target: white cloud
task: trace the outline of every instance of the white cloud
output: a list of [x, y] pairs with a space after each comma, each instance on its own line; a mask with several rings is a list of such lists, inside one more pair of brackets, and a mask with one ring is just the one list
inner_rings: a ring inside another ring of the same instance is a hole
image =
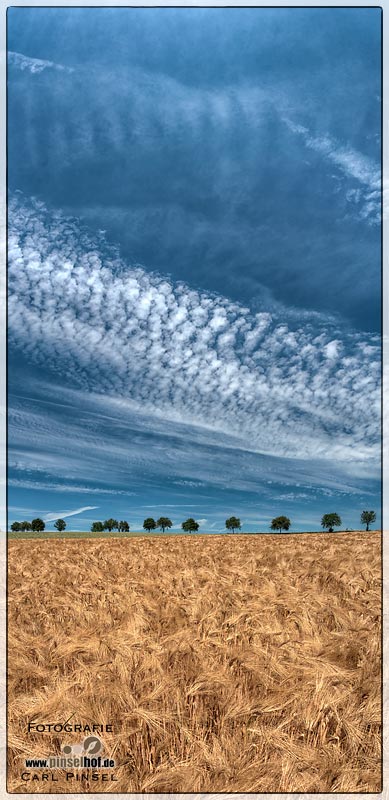
[[340, 345], [342, 344], [338, 341], [334, 340], [326, 344], [324, 348], [325, 356], [330, 359], [336, 359], [338, 355]]
[[56, 520], [60, 518], [64, 518], [80, 514], [86, 511], [93, 510], [98, 508], [98, 506], [85, 506], [87, 507], [82, 507], [72, 511], [47, 513], [44, 519], [47, 523], [48, 522]]
[[204, 482], [199, 481], [187, 480], [182, 480], [174, 481], [175, 485], [193, 488], [200, 488], [205, 486]]
[[[189, 502], [185, 504], [169, 504], [163, 503], [163, 507], [166, 508], [192, 508], [197, 506], [198, 508], [199, 504], [194, 505], [190, 502]], [[140, 508], [148, 509], [152, 508], [156, 508], [160, 509], [161, 507], [161, 503], [157, 504], [149, 505], [141, 505]]]
[[379, 166], [371, 159], [350, 147], [343, 145], [327, 135], [313, 137], [308, 128], [293, 122], [289, 119], [284, 117], [284, 121], [290, 130], [303, 138], [306, 146], [320, 154], [339, 168], [345, 177], [356, 180], [364, 190], [350, 189], [346, 191], [346, 198], [349, 202], [356, 203], [361, 202], [360, 217], [366, 219], [372, 224], [378, 224], [381, 220], [381, 174]]
[[[280, 457], [350, 462], [375, 460], [379, 451], [380, 429], [380, 350], [378, 337], [336, 330], [333, 325], [303, 323], [294, 329], [268, 313], [251, 314], [250, 310], [225, 298], [198, 291], [120, 261], [100, 239], [98, 243], [79, 230], [78, 225], [57, 215], [51, 217], [40, 203], [27, 204], [20, 199], [10, 205], [9, 252], [9, 344], [21, 349], [28, 359], [55, 372], [63, 385], [110, 399], [114, 407], [155, 420], [155, 424], [166, 430], [170, 424], [177, 433], [181, 426], [190, 426], [209, 443], [221, 436], [233, 448]], [[117, 452], [123, 452], [122, 442], [116, 441]]]
[[16, 488], [58, 492], [58, 493], [85, 494], [112, 495], [121, 495], [132, 496], [136, 493], [113, 489], [99, 488], [76, 485], [70, 485], [58, 483], [47, 483], [43, 481], [15, 478], [10, 478], [8, 481], [8, 485]]
[[[183, 474], [191, 484], [201, 484], [211, 491], [234, 490], [259, 494], [263, 500], [274, 493], [274, 487], [280, 483], [320, 491], [338, 492], [340, 486], [348, 494], [355, 494], [362, 479], [366, 489], [366, 477], [379, 479], [379, 463], [356, 460], [340, 463], [333, 460], [310, 461], [265, 457], [236, 438], [201, 427], [169, 422], [140, 411], [135, 412], [130, 403], [107, 397], [100, 397], [66, 389], [62, 384], [43, 384], [40, 391], [46, 402], [36, 404], [36, 411], [31, 410], [31, 397], [24, 398], [25, 410], [15, 406], [18, 399], [11, 395], [9, 416], [10, 436], [9, 467], [23, 476], [33, 470], [42, 476], [43, 484], [47, 479], [47, 475], [60, 476], [62, 480], [87, 478], [101, 484], [107, 479], [126, 495], [128, 487], [136, 489], [138, 496], [144, 494], [146, 474], [153, 487], [164, 487], [166, 500], [172, 508], [177, 495], [177, 483]], [[188, 509], [201, 508], [207, 514], [209, 495], [202, 492], [191, 498]], [[50, 401], [60, 394], [62, 401], [61, 408]], [[64, 449], [64, 441], [72, 441], [72, 449]], [[187, 496], [181, 494], [183, 507]], [[229, 512], [236, 513], [236, 509], [231, 507]]]
[[47, 69], [52, 69], [64, 72], [71, 73], [75, 70], [71, 67], [65, 66], [49, 61], [29, 57], [17, 52], [9, 51], [8, 54], [8, 62], [23, 71], [27, 71], [33, 74], [42, 72]]

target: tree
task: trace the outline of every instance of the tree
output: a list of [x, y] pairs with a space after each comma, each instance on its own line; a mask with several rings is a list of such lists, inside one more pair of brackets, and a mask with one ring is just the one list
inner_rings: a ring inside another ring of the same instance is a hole
[[91, 530], [93, 532], [102, 532], [104, 529], [103, 523], [101, 521], [97, 521], [92, 523]]
[[63, 519], [59, 519], [54, 523], [54, 526], [59, 532], [63, 532], [66, 528], [66, 523]]
[[24, 532], [27, 531], [31, 531], [32, 529], [32, 525], [30, 522], [26, 521], [22, 521], [20, 524], [20, 530]]
[[108, 530], [110, 532], [115, 529], [118, 529], [118, 524], [117, 520], [111, 518], [104, 521], [103, 528], [104, 530]]
[[44, 521], [40, 518], [35, 518], [37, 519], [32, 520], [31, 527], [32, 531], [37, 532], [41, 532], [45, 530], [45, 525]]
[[119, 532], [129, 532], [130, 528], [130, 527], [127, 521], [120, 521], [118, 524], [118, 528]]
[[198, 530], [199, 528], [199, 523], [197, 523], [193, 518], [189, 518], [184, 522], [182, 524], [182, 529], [186, 532], [193, 532]]
[[333, 527], [339, 527], [342, 523], [340, 516], [336, 513], [324, 514], [321, 521], [321, 525], [324, 529], [328, 529], [329, 532], [333, 532]]
[[241, 522], [239, 518], [233, 516], [226, 520], [225, 525], [226, 529], [228, 530], [232, 530], [233, 534], [235, 531], [235, 529], [240, 530], [241, 528]]
[[282, 530], [284, 530], [288, 531], [291, 526], [291, 522], [289, 518], [285, 516], [279, 516], [281, 517], [274, 518], [271, 523], [271, 527], [270, 525], [271, 530], [279, 530], [281, 534]]
[[11, 526], [11, 531], [16, 532], [22, 531], [21, 530], [21, 523], [14, 521]]
[[160, 517], [157, 521], [157, 525], [164, 533], [166, 529], [170, 529], [172, 526], [172, 522], [169, 518], [165, 517]]
[[369, 527], [370, 523], [374, 523], [376, 520], [376, 513], [373, 511], [363, 511], [361, 514], [361, 523], [366, 525], [366, 531], [369, 531]]
[[153, 518], [146, 518], [144, 521], [143, 526], [144, 530], [148, 531], [149, 532], [156, 529], [157, 525], [157, 524]]

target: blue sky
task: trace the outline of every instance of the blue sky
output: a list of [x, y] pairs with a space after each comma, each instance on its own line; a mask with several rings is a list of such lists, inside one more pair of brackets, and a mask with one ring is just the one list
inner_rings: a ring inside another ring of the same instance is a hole
[[374, 9], [97, 9], [11, 8], [8, 12], [9, 108], [9, 521], [43, 515], [49, 528], [59, 515], [75, 530], [88, 528], [93, 520], [114, 516], [139, 529], [146, 516], [170, 515], [177, 530], [188, 515], [199, 519], [202, 531], [220, 531], [231, 514], [241, 517], [244, 530], [267, 530], [273, 515], [289, 515], [294, 530], [316, 529], [324, 512], [338, 511], [346, 527], [356, 528], [363, 508], [379, 510], [380, 500], [380, 10]]

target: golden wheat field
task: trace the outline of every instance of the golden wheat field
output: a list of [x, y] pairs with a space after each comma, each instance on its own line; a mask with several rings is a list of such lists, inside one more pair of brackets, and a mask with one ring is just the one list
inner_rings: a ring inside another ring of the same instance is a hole
[[[171, 536], [108, 539], [9, 541], [8, 790], [14, 792], [380, 792], [380, 563], [380, 533], [351, 533], [287, 535]], [[67, 780], [65, 770], [51, 770], [56, 780], [40, 780], [43, 770], [29, 769], [30, 780], [23, 780], [24, 758], [44, 758], [60, 752], [61, 745], [79, 740], [80, 735], [27, 732], [27, 722], [62, 723], [72, 716], [73, 723], [113, 725], [113, 731], [102, 735], [106, 754], [117, 762], [104, 780], [92, 781], [92, 769]]]

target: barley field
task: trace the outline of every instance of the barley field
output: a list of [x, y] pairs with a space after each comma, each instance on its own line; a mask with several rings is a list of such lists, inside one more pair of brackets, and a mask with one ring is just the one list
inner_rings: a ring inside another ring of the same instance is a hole
[[[9, 541], [8, 791], [15, 792], [213, 792], [380, 792], [380, 619], [381, 567], [380, 536], [376, 531], [331, 534], [190, 536], [67, 540]], [[69, 717], [84, 724], [113, 724], [113, 732], [102, 735], [106, 754], [115, 760], [114, 779], [93, 783], [91, 769], [68, 779], [65, 770], [53, 770], [57, 782], [41, 781], [42, 770], [27, 770], [39, 779], [23, 781], [24, 758], [43, 758], [60, 752], [61, 745], [77, 741], [77, 734], [27, 733], [28, 721], [43, 723], [65, 722]]]

